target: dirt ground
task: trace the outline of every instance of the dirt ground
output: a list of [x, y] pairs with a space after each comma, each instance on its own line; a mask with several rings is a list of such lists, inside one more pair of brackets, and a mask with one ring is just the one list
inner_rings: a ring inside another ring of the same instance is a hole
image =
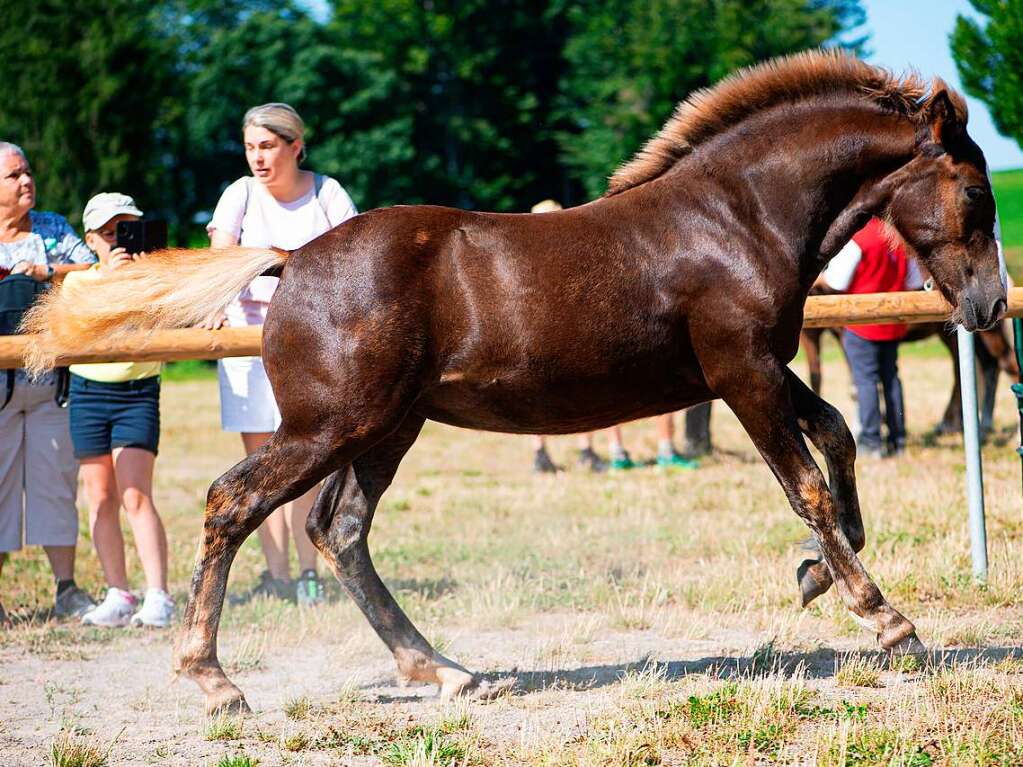
[[[1004, 383], [999, 403], [996, 440], [985, 449], [991, 579], [983, 589], [970, 580], [962, 453], [954, 439], [924, 436], [944, 406], [949, 362], [931, 345], [903, 357], [912, 445], [906, 458], [858, 464], [868, 535], [864, 561], [894, 605], [915, 620], [932, 653], [909, 662], [881, 657], [831, 592], [805, 611], [797, 608], [794, 572], [803, 529], [729, 411], [717, 406], [713, 423], [718, 452], [697, 471], [663, 474], [652, 468], [593, 477], [572, 465], [572, 439], [553, 440], [552, 452], [569, 470], [556, 477], [533, 477], [527, 440], [429, 426], [382, 503], [371, 543], [378, 569], [411, 617], [440, 651], [493, 679], [514, 680], [512, 692], [495, 700], [439, 702], [432, 687], [397, 688], [392, 659], [352, 604], [334, 589], [329, 605], [313, 611], [265, 601], [225, 609], [219, 656], [255, 711], [244, 718], [206, 719], [195, 684], [171, 678], [171, 632], [90, 629], [44, 619], [50, 585], [41, 551], [23, 551], [4, 569], [0, 590], [19, 623], [0, 635], [0, 765], [74, 764], [75, 748], [114, 765], [208, 765], [687, 764], [1023, 764], [1023, 631], [1019, 460], [1014, 455], [1015, 407]], [[215, 383], [204, 380], [165, 384], [163, 449], [159, 460], [157, 500], [171, 535], [172, 588], [182, 608], [207, 484], [241, 452], [234, 436], [218, 432]], [[233, 567], [231, 590], [249, 586], [262, 566], [258, 546], [250, 539]], [[832, 360], [824, 393], [853, 420], [847, 375]], [[86, 534], [79, 558], [79, 582], [99, 594], [102, 580]], [[652, 455], [652, 425], [633, 424], [625, 432], [634, 455]]]

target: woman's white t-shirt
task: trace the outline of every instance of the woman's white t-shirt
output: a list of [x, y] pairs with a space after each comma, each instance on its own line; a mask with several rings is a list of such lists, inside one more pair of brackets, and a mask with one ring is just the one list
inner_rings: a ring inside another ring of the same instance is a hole
[[[323, 176], [318, 196], [315, 183], [308, 193], [291, 202], [283, 203], [275, 199], [263, 185], [250, 176], [245, 176], [230, 184], [222, 194], [207, 229], [211, 233], [215, 229], [237, 238], [241, 246], [263, 248], [276, 247], [288, 250], [297, 249], [358, 213], [350, 197], [335, 179]], [[268, 306], [279, 282], [278, 277], [256, 277], [226, 309], [228, 324], [235, 326], [264, 323]]]

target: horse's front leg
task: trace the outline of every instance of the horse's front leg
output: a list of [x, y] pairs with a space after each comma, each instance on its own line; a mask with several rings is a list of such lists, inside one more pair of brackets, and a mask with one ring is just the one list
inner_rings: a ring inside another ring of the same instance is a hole
[[[827, 464], [829, 485], [841, 528], [855, 553], [861, 551], [865, 544], [865, 534], [859, 505], [854, 466], [856, 451], [855, 441], [839, 411], [814, 393], [790, 370], [786, 370], [792, 404], [797, 416], [799, 427], [823, 454]], [[826, 592], [834, 582], [815, 539], [811, 537], [806, 548], [816, 555], [803, 561], [796, 573], [803, 606], [808, 605], [812, 600]]]
[[875, 632], [881, 646], [886, 650], [917, 651], [922, 649], [913, 624], [889, 605], [860, 562], [841, 523], [838, 507], [822, 473], [810, 454], [800, 430], [799, 416], [793, 403], [789, 372], [778, 360], [750, 353], [750, 366], [729, 366], [723, 376], [710, 376], [712, 387], [734, 411], [781, 485], [792, 507], [810, 529], [843, 600], [858, 622]]

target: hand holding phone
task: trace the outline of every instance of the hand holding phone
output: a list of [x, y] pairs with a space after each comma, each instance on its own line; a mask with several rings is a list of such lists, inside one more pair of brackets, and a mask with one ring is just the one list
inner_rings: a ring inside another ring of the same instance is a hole
[[113, 270], [130, 263], [135, 260], [135, 256], [131, 253], [127, 252], [124, 248], [118, 247], [110, 251], [108, 259], [108, 267]]
[[116, 246], [131, 254], [150, 253], [167, 247], [167, 222], [163, 220], [142, 220], [140, 221], [122, 221], [117, 224]]

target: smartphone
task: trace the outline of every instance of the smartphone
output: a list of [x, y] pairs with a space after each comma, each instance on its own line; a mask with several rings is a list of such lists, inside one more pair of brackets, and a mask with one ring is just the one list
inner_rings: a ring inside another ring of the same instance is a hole
[[124, 248], [129, 254], [150, 253], [167, 247], [167, 222], [163, 220], [155, 220], [127, 221], [122, 221], [117, 224], [116, 231], [116, 247]]

